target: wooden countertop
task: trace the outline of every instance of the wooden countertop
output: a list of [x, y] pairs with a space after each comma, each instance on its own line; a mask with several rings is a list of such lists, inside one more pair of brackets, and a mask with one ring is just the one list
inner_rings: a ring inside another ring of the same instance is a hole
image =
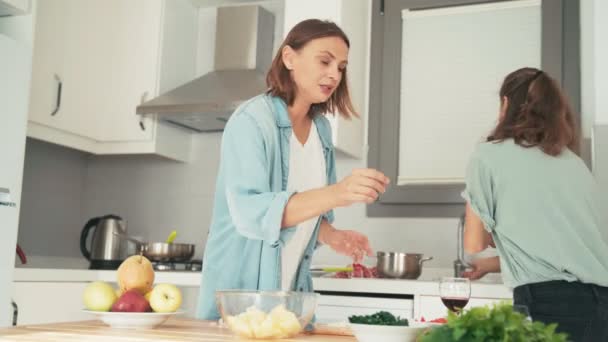
[[[0, 342], [14, 341], [19, 342], [73, 342], [77, 341], [98, 342], [137, 342], [160, 341], [166, 342], [199, 341], [219, 342], [237, 340], [228, 329], [219, 327], [215, 321], [208, 321], [188, 319], [173, 318], [153, 329], [146, 329], [136, 330], [111, 328], [100, 321], [85, 321], [39, 325], [22, 326], [0, 329]], [[273, 341], [315, 341], [338, 342], [356, 342], [355, 338], [351, 336], [340, 336], [302, 334], [294, 338]]]

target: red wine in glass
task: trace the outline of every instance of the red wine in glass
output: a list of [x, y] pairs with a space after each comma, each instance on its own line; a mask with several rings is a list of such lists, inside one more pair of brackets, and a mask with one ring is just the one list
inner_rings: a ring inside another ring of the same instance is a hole
[[442, 297], [441, 299], [444, 305], [451, 311], [455, 313], [462, 311], [462, 310], [468, 303], [469, 299], [467, 298], [456, 298]]
[[451, 311], [457, 314], [459, 314], [468, 303], [470, 297], [471, 289], [470, 280], [466, 278], [444, 277], [440, 279], [439, 288], [439, 295], [444, 305]]

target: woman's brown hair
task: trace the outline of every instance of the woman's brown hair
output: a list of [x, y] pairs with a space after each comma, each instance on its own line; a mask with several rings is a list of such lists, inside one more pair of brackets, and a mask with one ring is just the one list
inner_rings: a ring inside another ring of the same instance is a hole
[[[344, 32], [334, 22], [315, 19], [310, 19], [302, 21], [293, 27], [281, 45], [266, 76], [266, 82], [269, 88], [268, 94], [280, 97], [289, 105], [293, 104], [296, 92], [296, 86], [294, 81], [291, 76], [290, 72], [283, 63], [282, 54], [284, 47], [288, 46], [297, 51], [304, 47], [307, 43], [315, 39], [327, 37], [340, 37], [350, 49], [350, 41]], [[308, 115], [313, 116], [320, 113], [338, 113], [347, 118], [358, 115], [354, 109], [350, 96], [348, 88], [347, 75], [347, 71], [345, 68], [342, 73], [342, 79], [335, 90], [326, 102], [311, 105]]]
[[487, 141], [502, 141], [506, 139], [513, 139], [516, 144], [525, 147], [533, 147], [537, 146], [545, 153], [552, 156], [560, 154], [565, 147], [578, 154], [579, 144], [578, 126], [566, 97], [555, 80], [543, 71], [533, 68], [521, 68], [506, 76], [499, 92], [501, 103], [507, 98], [507, 109], [492, 133], [488, 136]]

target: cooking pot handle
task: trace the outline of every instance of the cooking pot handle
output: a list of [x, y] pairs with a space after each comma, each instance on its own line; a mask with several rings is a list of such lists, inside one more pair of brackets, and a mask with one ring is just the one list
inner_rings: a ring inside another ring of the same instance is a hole
[[423, 258], [419, 260], [419, 265], [422, 266], [423, 262], [428, 261], [433, 259], [432, 255], [431, 257]]

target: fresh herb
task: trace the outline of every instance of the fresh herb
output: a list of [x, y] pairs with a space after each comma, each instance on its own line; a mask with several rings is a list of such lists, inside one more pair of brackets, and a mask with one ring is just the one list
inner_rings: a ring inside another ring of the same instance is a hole
[[408, 320], [404, 318], [402, 320], [399, 316], [395, 316], [388, 312], [384, 311], [380, 311], [371, 315], [366, 315], [360, 316], [354, 315], [349, 317], [349, 322], [356, 324], [382, 325], [389, 326], [408, 326], [409, 324]]
[[419, 342], [447, 342], [456, 341], [479, 342], [501, 341], [518, 342], [567, 342], [567, 334], [555, 333], [556, 324], [545, 325], [541, 322], [532, 322], [528, 320], [521, 314], [512, 310], [511, 304], [503, 303], [490, 307], [476, 307], [463, 312], [459, 317], [449, 311], [448, 315], [447, 324], [430, 329], [420, 336]]

